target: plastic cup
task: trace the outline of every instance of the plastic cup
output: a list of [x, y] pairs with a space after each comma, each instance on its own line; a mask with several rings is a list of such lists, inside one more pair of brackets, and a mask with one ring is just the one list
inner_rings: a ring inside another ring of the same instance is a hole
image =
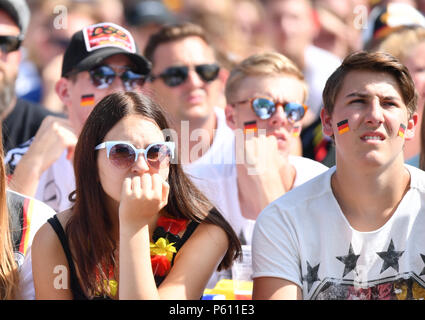
[[247, 245], [243, 245], [242, 248], [243, 253], [243, 257], [242, 261], [235, 261], [232, 267], [232, 276], [234, 291], [235, 300], [252, 300], [252, 288], [253, 290], [252, 274], [251, 246]]

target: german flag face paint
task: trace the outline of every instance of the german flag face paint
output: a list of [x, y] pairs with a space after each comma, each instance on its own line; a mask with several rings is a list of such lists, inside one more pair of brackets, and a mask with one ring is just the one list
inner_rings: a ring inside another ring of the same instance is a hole
[[84, 107], [89, 106], [90, 106], [94, 105], [95, 101], [94, 96], [94, 94], [86, 94], [88, 95], [84, 95], [81, 97], [80, 106]]
[[398, 136], [401, 136], [399, 137], [404, 138], [405, 130], [406, 130], [406, 126], [404, 124], [400, 124], [400, 127], [398, 132]]
[[301, 126], [295, 126], [293, 129], [292, 135], [295, 137], [298, 137], [300, 135], [302, 127], [301, 129]]
[[348, 120], [349, 119], [346, 119], [342, 121], [337, 123], [338, 131], [340, 135], [349, 131]]
[[247, 134], [249, 132], [253, 132], [254, 134], [258, 130], [256, 121], [255, 120], [253, 121], [245, 122], [244, 125], [244, 134]]

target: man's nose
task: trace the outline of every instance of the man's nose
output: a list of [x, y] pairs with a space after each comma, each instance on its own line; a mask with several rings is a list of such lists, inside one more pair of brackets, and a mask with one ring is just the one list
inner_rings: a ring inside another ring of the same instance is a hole
[[369, 123], [374, 124], [378, 124], [378, 125], [384, 122], [383, 115], [383, 109], [381, 103], [378, 98], [371, 100], [370, 104], [367, 109], [368, 111], [366, 115], [366, 121]]
[[8, 53], [9, 52], [6, 52], [4, 48], [0, 47], [0, 58], [2, 61], [6, 61]]
[[271, 116], [270, 121], [273, 126], [283, 126], [287, 124], [288, 123], [288, 119], [286, 114], [282, 105], [278, 105], [274, 114]]
[[124, 91], [128, 91], [122, 80], [119, 76], [115, 76], [112, 82], [107, 89], [108, 89], [108, 94], [111, 93], [119, 92]]
[[193, 68], [189, 68], [188, 75], [188, 76], [185, 83], [190, 86], [193, 87], [200, 87], [205, 84], [204, 83], [204, 82], [199, 75]]

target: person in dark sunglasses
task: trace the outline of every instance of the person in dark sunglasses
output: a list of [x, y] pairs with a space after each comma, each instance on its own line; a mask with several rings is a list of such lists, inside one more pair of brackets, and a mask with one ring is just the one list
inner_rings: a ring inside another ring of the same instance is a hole
[[[72, 164], [73, 152], [80, 132], [87, 118], [97, 102], [107, 95], [119, 91], [134, 91], [141, 92], [146, 78], [150, 72], [150, 64], [143, 56], [139, 55], [133, 38], [129, 31], [113, 23], [101, 23], [87, 26], [73, 35], [65, 52], [62, 64], [61, 77], [56, 84], [56, 93], [67, 109], [67, 119], [55, 117], [47, 117], [43, 122], [35, 137], [24, 146], [11, 150], [7, 157], [14, 187], [17, 191], [43, 200], [57, 211], [61, 211], [71, 206], [67, 195], [74, 190], [74, 176]], [[24, 154], [18, 162], [15, 154]]]
[[21, 44], [25, 38], [30, 16], [30, 12], [28, 6], [24, 0], [0, 0], [0, 116], [2, 120], [3, 145], [6, 152], [33, 137], [36, 133], [41, 124], [42, 120], [49, 115], [59, 115], [47, 110], [42, 105], [22, 99], [17, 95], [16, 82], [23, 57], [20, 50]]
[[[201, 142], [203, 150], [208, 150], [213, 141], [214, 134], [213, 130], [217, 128], [217, 114], [224, 113], [218, 108], [222, 103], [222, 97], [223, 83], [220, 77], [225, 71], [221, 69], [216, 59], [215, 53], [204, 32], [200, 26], [189, 23], [180, 23], [163, 27], [149, 38], [145, 48], [145, 57], [152, 62], [152, 70], [145, 87], [154, 94], [155, 98], [165, 106], [173, 121], [176, 125], [177, 132], [180, 136], [181, 124], [188, 121], [190, 133], [197, 129], [205, 130], [209, 137]], [[194, 162], [203, 155], [193, 155], [189, 158], [184, 156], [180, 157], [185, 165]], [[189, 144], [188, 153], [197, 142], [188, 140]]]
[[[148, 79], [152, 82], [159, 78], [169, 87], [174, 87], [182, 85], [187, 79], [189, 75], [190, 67], [188, 66], [172, 66], [167, 68], [157, 76], [151, 74]], [[198, 76], [205, 82], [211, 82], [217, 79], [220, 69], [219, 65], [214, 63], [215, 64], [202, 64], [194, 66], [194, 69]]]
[[23, 39], [19, 36], [7, 36], [1, 35], [0, 38], [0, 51], [5, 54], [11, 53], [11, 52], [19, 50], [22, 40]]
[[[130, 65], [115, 65], [111, 64], [107, 59], [99, 65], [87, 70], [90, 80], [91, 84], [97, 89], [108, 89], [113, 86], [116, 78], [120, 79], [122, 87], [127, 91], [136, 90], [140, 90], [143, 86], [148, 75], [137, 71], [133, 71], [134, 67]], [[75, 80], [77, 74], [82, 71], [75, 70], [67, 74], [66, 77]]]
[[[237, 236], [228, 223], [211, 203], [186, 177], [179, 163], [174, 160], [174, 142], [169, 140], [169, 127], [163, 111], [153, 100], [144, 95], [132, 92], [118, 92], [107, 96], [99, 102], [85, 123], [75, 150], [76, 191], [72, 196], [76, 203], [71, 208], [54, 216], [37, 235], [32, 248], [32, 259], [36, 299], [200, 299], [206, 282], [216, 267], [227, 269], [239, 254], [241, 249]], [[69, 271], [70, 285], [65, 288], [58, 288], [52, 279], [58, 275], [51, 271], [58, 265], [65, 266]]]
[[[181, 146], [178, 151], [178, 159], [183, 165], [184, 170], [199, 189], [205, 193], [217, 207], [224, 208], [222, 212], [224, 217], [229, 221], [230, 213], [238, 209], [238, 203], [233, 201], [233, 191], [236, 192], [235, 180], [229, 171], [231, 160], [231, 142], [234, 135], [231, 129], [227, 126], [224, 113], [224, 79], [227, 71], [219, 66], [214, 50], [203, 29], [197, 25], [185, 22], [162, 27], [159, 31], [150, 37], [144, 51], [146, 58], [153, 63], [151, 75], [145, 86], [151, 92], [153, 97], [164, 106], [174, 125]], [[213, 289], [219, 278], [231, 272], [227, 270], [219, 274], [215, 273], [206, 286]], [[228, 189], [234, 190], [229, 194]]]
[[238, 189], [238, 196], [235, 200], [240, 204], [240, 210], [232, 212], [238, 224], [232, 226], [242, 232], [249, 245], [256, 218], [261, 210], [278, 197], [329, 168], [316, 161], [296, 155], [293, 146], [298, 142], [304, 116], [309, 108], [304, 104], [308, 93], [307, 88], [303, 75], [293, 62], [279, 53], [271, 52], [251, 56], [242, 61], [233, 68], [226, 84], [226, 92], [227, 105], [225, 111], [228, 125], [234, 130], [237, 138], [233, 146], [236, 156], [234, 163]]

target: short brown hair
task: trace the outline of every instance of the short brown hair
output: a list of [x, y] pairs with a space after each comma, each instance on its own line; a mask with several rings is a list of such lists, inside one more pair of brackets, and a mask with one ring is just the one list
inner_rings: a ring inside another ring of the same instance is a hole
[[360, 70], [376, 72], [383, 72], [393, 76], [399, 85], [404, 103], [405, 103], [409, 113], [410, 118], [416, 110], [418, 97], [414, 82], [407, 68], [393, 56], [387, 53], [381, 52], [371, 52], [361, 51], [359, 52], [355, 52], [347, 56], [342, 63], [327, 80], [322, 97], [323, 97], [324, 109], [331, 115], [333, 111], [336, 98], [343, 85], [343, 82], [347, 74], [352, 71]]
[[304, 102], [307, 99], [308, 93], [307, 85], [305, 81], [302, 73], [296, 65], [290, 59], [283, 55], [276, 52], [265, 52], [267, 53], [254, 54], [242, 61], [233, 68], [226, 82], [225, 95], [229, 104], [234, 98], [234, 94], [239, 88], [241, 82], [248, 76], [266, 76], [285, 75], [292, 76], [300, 80], [304, 87]]
[[150, 61], [154, 64], [153, 58], [155, 51], [160, 44], [166, 43], [182, 39], [189, 37], [198, 37], [205, 41], [209, 46], [210, 43], [206, 35], [204, 29], [200, 26], [192, 23], [186, 22], [171, 25], [167, 25], [161, 28], [158, 32], [151, 35], [146, 45], [144, 52], [144, 56]]

